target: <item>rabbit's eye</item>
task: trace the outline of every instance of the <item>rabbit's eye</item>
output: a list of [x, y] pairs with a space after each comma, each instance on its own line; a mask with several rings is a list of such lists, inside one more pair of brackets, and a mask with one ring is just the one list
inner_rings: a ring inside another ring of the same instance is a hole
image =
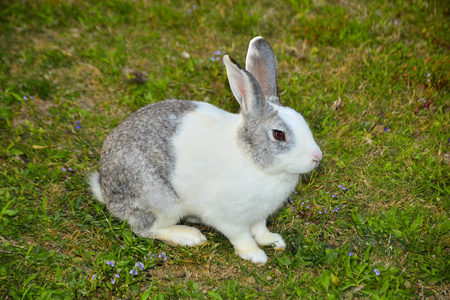
[[285, 132], [277, 130], [273, 130], [273, 136], [276, 140], [281, 141], [285, 141]]

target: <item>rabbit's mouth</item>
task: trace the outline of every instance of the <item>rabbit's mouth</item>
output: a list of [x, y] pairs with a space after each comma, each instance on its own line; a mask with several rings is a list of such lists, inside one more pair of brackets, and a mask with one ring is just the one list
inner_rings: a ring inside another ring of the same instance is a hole
[[314, 160], [313, 159], [314, 165], [315, 163], [314, 169], [318, 168], [320, 164], [320, 161]]

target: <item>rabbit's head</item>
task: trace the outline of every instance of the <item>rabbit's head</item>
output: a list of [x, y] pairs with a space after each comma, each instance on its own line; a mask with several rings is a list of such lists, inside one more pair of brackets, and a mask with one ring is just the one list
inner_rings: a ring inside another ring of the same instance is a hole
[[242, 120], [238, 130], [238, 138], [240, 146], [248, 153], [253, 161], [268, 173], [275, 174], [285, 173], [294, 175], [309, 172], [316, 168], [322, 158], [322, 152], [314, 140], [312, 133], [304, 119], [299, 113], [292, 109], [281, 105], [277, 96], [277, 64], [276, 57], [270, 45], [261, 37], [255, 37], [250, 43], [246, 61], [247, 71], [243, 68], [232, 58], [226, 55], [224, 59], [228, 77], [233, 94], [241, 106]]

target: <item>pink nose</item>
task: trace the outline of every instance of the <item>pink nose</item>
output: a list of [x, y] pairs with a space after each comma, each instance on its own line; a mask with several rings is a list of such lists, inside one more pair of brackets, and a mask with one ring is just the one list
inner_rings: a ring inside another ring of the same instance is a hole
[[317, 149], [314, 149], [312, 152], [312, 160], [316, 162], [320, 162], [320, 161], [322, 158], [322, 153], [320, 149], [320, 148], [317, 147]]

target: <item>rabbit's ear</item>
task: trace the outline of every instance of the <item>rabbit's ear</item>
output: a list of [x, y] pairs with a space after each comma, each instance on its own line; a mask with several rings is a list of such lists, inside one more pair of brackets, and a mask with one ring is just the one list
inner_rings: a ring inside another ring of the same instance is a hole
[[269, 101], [279, 104], [279, 101], [277, 95], [277, 69], [278, 69], [276, 56], [272, 48], [264, 38], [259, 36], [254, 38], [250, 41], [246, 59], [246, 68], [255, 78], [258, 82], [266, 99]]
[[270, 110], [269, 105], [266, 101], [260, 86], [254, 77], [241, 66], [231, 57], [227, 54], [222, 58], [226, 67], [228, 78], [233, 93], [241, 107], [242, 112], [245, 116], [252, 115], [260, 115]]

